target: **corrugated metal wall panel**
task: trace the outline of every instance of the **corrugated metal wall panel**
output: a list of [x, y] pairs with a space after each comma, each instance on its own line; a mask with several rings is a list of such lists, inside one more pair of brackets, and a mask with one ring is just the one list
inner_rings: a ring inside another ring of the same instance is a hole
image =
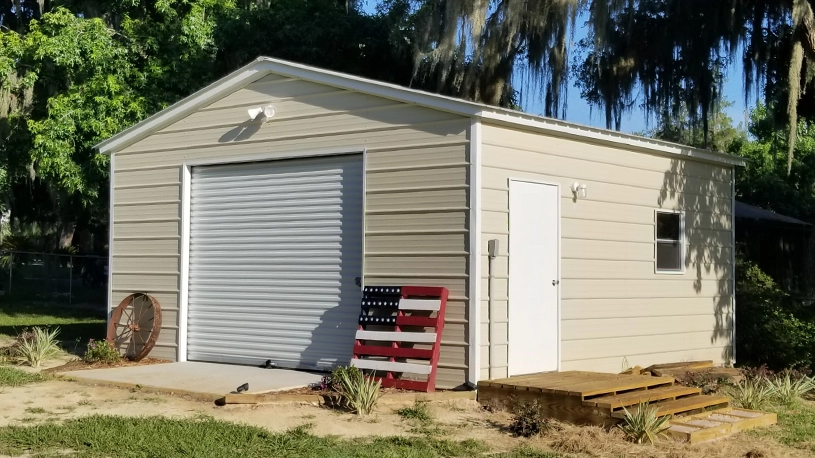
[[[508, 182], [510, 178], [555, 182], [561, 184], [561, 276], [562, 368], [619, 372], [624, 357], [632, 366], [693, 359], [713, 359], [719, 363], [727, 361], [732, 327], [731, 312], [732, 281], [730, 222], [732, 171], [728, 168], [689, 160], [658, 156], [491, 125], [483, 125], [482, 222], [482, 352], [487, 352], [489, 317], [485, 301], [489, 297], [487, 245], [489, 239], [500, 240], [500, 251], [495, 266], [495, 316], [491, 325], [498, 358], [493, 364], [499, 377], [506, 373], [507, 308], [512, 306], [507, 297], [508, 273], [509, 207]], [[664, 275], [654, 274], [654, 211], [659, 208], [685, 211], [686, 262], [683, 274]], [[575, 200], [569, 186], [576, 181], [588, 185], [588, 198]], [[482, 378], [489, 375], [486, 359], [481, 367]], [[651, 327], [658, 326], [663, 337], [655, 335]]]
[[190, 253], [188, 325], [188, 359], [196, 360], [257, 364], [270, 359], [282, 367], [327, 368], [348, 362], [362, 293], [354, 281], [362, 272], [363, 165], [361, 155], [353, 155], [193, 168], [191, 186]]
[[[365, 148], [369, 197], [376, 201], [376, 211], [369, 208], [365, 215], [367, 283], [430, 284], [449, 287], [454, 297], [448, 302], [447, 317], [462, 324], [468, 319], [466, 277], [470, 267], [462, 269], [469, 252], [467, 229], [469, 210], [466, 194], [461, 191], [469, 178], [463, 173], [468, 165], [470, 119], [414, 107], [405, 109], [388, 100], [270, 75], [254, 83], [245, 91], [233, 94], [169, 126], [162, 131], [115, 154], [115, 181], [118, 188], [114, 197], [114, 223], [121, 227], [154, 219], [181, 218], [181, 164], [188, 161], [217, 160], [248, 156], [281, 157], [312, 156], [315, 152], [345, 148]], [[469, 363], [465, 343], [445, 339], [442, 346], [443, 361], [437, 375], [437, 388], [462, 387]], [[179, 287], [169, 288], [166, 275], [142, 275], [139, 282], [122, 283], [117, 274], [128, 265], [120, 262], [114, 268], [114, 302], [122, 299], [133, 285], [160, 297], [163, 306], [177, 307]], [[116, 238], [113, 256], [177, 255], [180, 260], [180, 238]], [[254, 134], [235, 139], [233, 130], [245, 122], [246, 108], [272, 102], [278, 110], [275, 120], [265, 124]], [[175, 359], [175, 332], [162, 333], [152, 356]], [[417, 256], [450, 258], [442, 269], [410, 260]], [[404, 192], [406, 188], [425, 188], [412, 193]], [[178, 322], [165, 320], [165, 326], [176, 326]], [[445, 274], [444, 278], [433, 278], [434, 274]], [[408, 174], [417, 178], [412, 183]]]

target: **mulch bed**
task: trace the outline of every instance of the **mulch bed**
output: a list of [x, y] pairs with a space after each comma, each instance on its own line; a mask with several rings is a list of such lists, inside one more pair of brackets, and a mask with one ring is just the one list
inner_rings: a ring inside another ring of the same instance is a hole
[[81, 360], [72, 361], [61, 366], [46, 369], [41, 372], [49, 373], [62, 372], [83, 370], [107, 368], [122, 367], [139, 366], [159, 364], [169, 363], [171, 361], [153, 358], [145, 358], [137, 362], [123, 359], [119, 362], [111, 364], [101, 363], [87, 363]]

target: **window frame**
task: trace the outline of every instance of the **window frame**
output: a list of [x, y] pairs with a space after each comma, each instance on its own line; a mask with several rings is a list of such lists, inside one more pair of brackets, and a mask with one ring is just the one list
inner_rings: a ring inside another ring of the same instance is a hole
[[[686, 243], [685, 220], [685, 214], [682, 210], [655, 209], [654, 214], [654, 232], [653, 236], [654, 258], [654, 273], [660, 275], [683, 275], [686, 271], [685, 259], [686, 257]], [[660, 242], [672, 242], [672, 240], [664, 239], [659, 239], [657, 235], [658, 225], [658, 218], [659, 214], [675, 214], [679, 215], [679, 234], [680, 256], [680, 269], [676, 270], [666, 270], [658, 268], [658, 246]]]

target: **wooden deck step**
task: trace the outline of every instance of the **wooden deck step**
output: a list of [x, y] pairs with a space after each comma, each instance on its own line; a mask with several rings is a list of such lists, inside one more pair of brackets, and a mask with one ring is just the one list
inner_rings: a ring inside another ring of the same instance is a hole
[[[726, 396], [710, 395], [695, 395], [669, 401], [663, 401], [649, 404], [649, 408], [659, 408], [658, 412], [660, 416], [670, 415], [691, 412], [697, 410], [718, 406], [725, 407], [729, 405], [729, 400]], [[625, 418], [625, 410], [611, 412], [611, 416], [615, 418]], [[637, 407], [628, 410], [633, 412]]]
[[692, 443], [697, 443], [720, 438], [748, 429], [775, 424], [777, 420], [776, 414], [772, 413], [733, 408], [725, 408], [672, 419], [669, 423], [669, 428], [665, 433], [676, 439]]
[[692, 387], [678, 386], [672, 386], [658, 387], [653, 389], [634, 391], [621, 394], [592, 398], [583, 402], [583, 405], [596, 407], [613, 410], [636, 405], [642, 402], [654, 402], [666, 400], [672, 400], [687, 396], [701, 394], [701, 389]]

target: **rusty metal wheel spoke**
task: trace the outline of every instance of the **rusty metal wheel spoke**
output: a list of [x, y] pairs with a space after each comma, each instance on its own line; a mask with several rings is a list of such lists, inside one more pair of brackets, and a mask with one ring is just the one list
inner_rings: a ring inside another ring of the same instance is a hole
[[129, 360], [138, 361], [146, 357], [155, 345], [161, 329], [161, 307], [157, 300], [148, 294], [136, 293], [128, 296], [114, 309], [108, 328], [107, 340], [117, 346]]

